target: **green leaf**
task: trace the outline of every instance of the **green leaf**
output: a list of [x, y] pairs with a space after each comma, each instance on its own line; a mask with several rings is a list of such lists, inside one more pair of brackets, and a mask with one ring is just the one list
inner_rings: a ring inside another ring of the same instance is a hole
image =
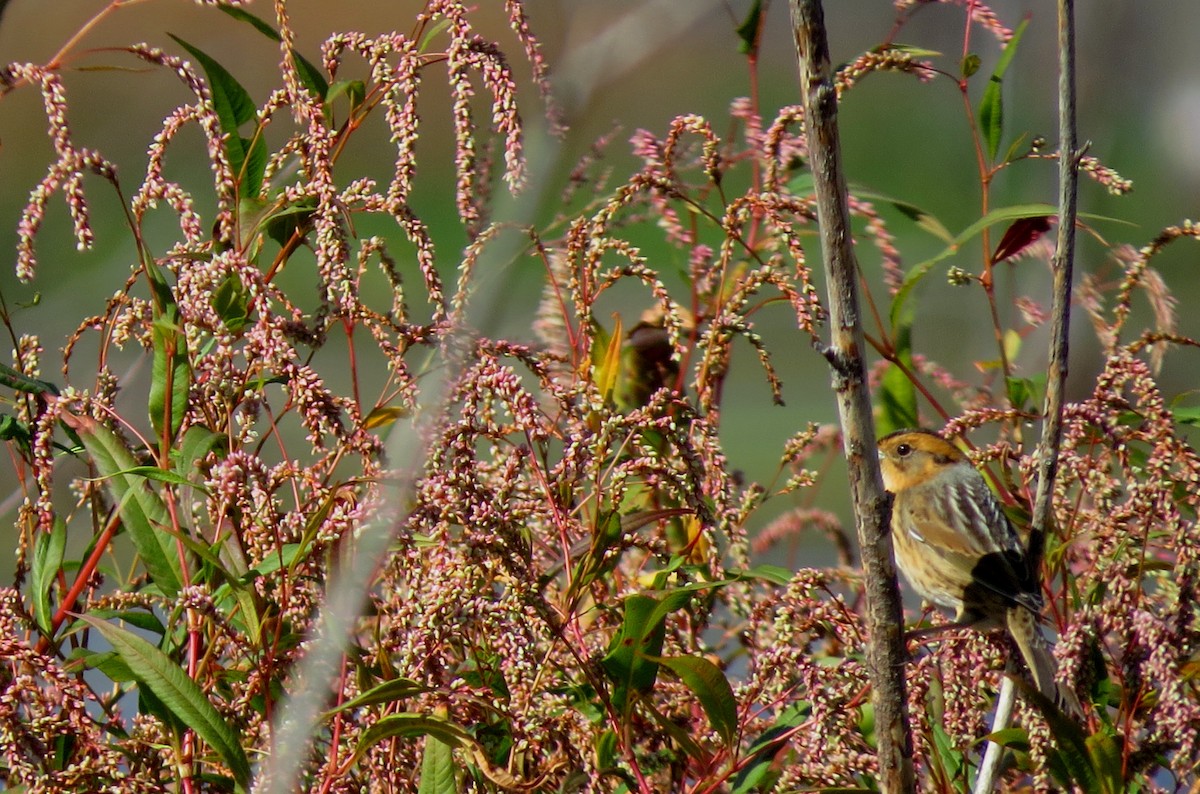
[[53, 616], [50, 600], [50, 595], [63, 561], [66, 541], [66, 524], [60, 519], [56, 519], [51, 532], [40, 532], [36, 538], [30, 575], [31, 579], [30, 584], [34, 610], [34, 617], [38, 626], [46, 637], [51, 636]]
[[255, 120], [256, 106], [249, 94], [224, 66], [198, 48], [172, 34], [167, 34], [199, 62], [208, 80], [215, 112], [221, 122], [222, 130], [232, 136], [236, 136], [240, 126]]
[[330, 86], [325, 99], [326, 106], [331, 107], [334, 100], [345, 94], [352, 110], [358, 107], [366, 97], [366, 86], [361, 80], [342, 80], [334, 83]]
[[[239, 129], [242, 125], [256, 121], [256, 106], [249, 94], [224, 66], [198, 48], [172, 34], [167, 34], [199, 62], [206, 75], [214, 108], [226, 137], [224, 146], [231, 170], [238, 179], [241, 193], [245, 195], [256, 195], [261, 188], [263, 172], [262, 168], [265, 164], [265, 143], [261, 154], [250, 151], [255, 144], [240, 136]], [[262, 135], [256, 132], [254, 139], [262, 141]]]
[[[325, 97], [329, 86], [318, 68], [294, 50], [290, 52], [297, 70], [297, 74], [302, 85], [321, 99]], [[248, 23], [265, 36], [276, 42], [281, 42], [282, 38], [278, 31], [271, 25], [257, 16], [239, 7], [220, 5], [220, 10], [237, 20]]]
[[451, 21], [447, 16], [442, 16], [432, 24], [427, 27], [426, 31], [419, 44], [418, 49], [418, 53], [427, 53], [435, 38], [452, 25]]
[[239, 195], [249, 197], [259, 196], [262, 190], [263, 180], [268, 159], [268, 153], [265, 139], [260, 129], [251, 139], [241, 138], [245, 158], [240, 169], [234, 172], [239, 184]]
[[1031, 412], [1041, 412], [1046, 383], [1046, 373], [1041, 373], [1029, 378], [1010, 376], [1006, 378], [1006, 386], [1010, 405], [1017, 410]]
[[973, 744], [977, 745], [987, 741], [1007, 748], [1028, 752], [1030, 745], [1028, 733], [1025, 729], [1016, 727], [1009, 727], [991, 733], [976, 740]]
[[[174, 471], [164, 470], [156, 466], [138, 465], [116, 473], [117, 474], [140, 476], [146, 479], [164, 482], [175, 485], [195, 487], [207, 493], [207, 489], [198, 483], [194, 483]], [[103, 481], [105, 477], [97, 477], [96, 481]]]
[[118, 619], [143, 631], [162, 636], [166, 633], [166, 628], [158, 616], [153, 613], [139, 609], [107, 609], [93, 608], [87, 613], [96, 618], [107, 620]]
[[[114, 651], [96, 652], [89, 649], [80, 647], [72, 650], [68, 658], [72, 662], [82, 664], [89, 668], [97, 670], [115, 683], [121, 683], [132, 682], [136, 680], [134, 675], [128, 664]], [[82, 620], [76, 620], [74, 624], [83, 624]]]
[[1172, 408], [1171, 413], [1175, 423], [1191, 426], [1200, 426], [1200, 406], [1181, 406]]
[[962, 774], [965, 764], [964, 756], [957, 748], [939, 721], [932, 724], [931, 729], [933, 744], [935, 751], [934, 757], [945, 771], [948, 778], [955, 779]]
[[8, 365], [0, 363], [0, 384], [10, 387], [16, 391], [33, 394], [42, 394], [46, 393], [58, 395], [59, 391], [58, 387], [52, 383], [29, 377]]
[[154, 584], [170, 599], [180, 591], [182, 579], [181, 565], [175, 540], [167, 529], [172, 526], [166, 506], [144, 476], [127, 473], [138, 465], [132, 454], [116, 435], [90, 417], [64, 414], [61, 421], [77, 433], [118, 509], [123, 523]]
[[329, 92], [329, 85], [321, 70], [293, 49], [289, 51], [296, 69], [300, 84], [318, 99], [323, 101]]
[[398, 678], [386, 681], [326, 712], [327, 717], [341, 712], [383, 703], [394, 703], [429, 691], [428, 687], [406, 678]]
[[981, 64], [981, 59], [979, 55], [975, 53], [969, 53], [964, 56], [960, 65], [960, 73], [962, 77], [969, 78], [979, 71]]
[[274, 27], [259, 17], [239, 7], [227, 5], [221, 5], [217, 7], [223, 12], [233, 18], [251, 25], [261, 33], [274, 41], [279, 42], [282, 40], [280, 35]]
[[1003, 132], [1003, 111], [1001, 87], [1001, 81], [993, 76], [985, 89], [978, 112], [979, 124], [984, 136], [986, 147], [990, 158], [994, 160], [997, 153]]
[[738, 734], [737, 713], [737, 701], [725, 675], [716, 665], [701, 656], [679, 656], [675, 657], [661, 657], [656, 660], [671, 670], [696, 695], [712, 726], [728, 746], [732, 745]]
[[925, 58], [931, 58], [941, 56], [943, 53], [939, 51], [917, 46], [900, 43], [892, 43], [886, 46], [873, 48], [873, 52], [882, 53], [892, 51], [904, 53], [914, 57]]
[[617, 734], [611, 729], [606, 729], [595, 739], [595, 754], [598, 768], [602, 770], [615, 765], [618, 757]]
[[739, 51], [743, 54], [751, 54], [756, 50], [762, 12], [762, 0], [754, 0], [746, 16], [735, 32], [740, 40]]
[[1103, 790], [1108, 794], [1118, 794], [1126, 790], [1123, 785], [1124, 775], [1124, 761], [1122, 749], [1110, 726], [1102, 725], [1100, 731], [1087, 737], [1086, 743], [1093, 766], [1099, 776]]
[[896, 357], [904, 369], [894, 363], [890, 364], [884, 374], [879, 391], [879, 421], [878, 432], [881, 437], [896, 430], [919, 427], [917, 391], [908, 374], [914, 370], [911, 337], [911, 320], [906, 318], [894, 331], [894, 348]]
[[261, 562], [247, 570], [246, 574], [242, 577], [244, 583], [249, 584], [259, 577], [267, 575], [283, 568], [291, 568], [304, 544], [292, 543], [280, 547], [267, 553]]
[[226, 277], [212, 294], [212, 305], [227, 330], [234, 334], [239, 334], [247, 323], [249, 312], [249, 292], [245, 287], [238, 274], [235, 272]]
[[652, 700], [648, 699], [644, 702], [643, 707], [673, 742], [678, 745], [683, 754], [703, 765], [710, 762], [711, 754], [702, 747], [685, 727], [661, 712], [654, 704]]
[[790, 569], [770, 564], [760, 564], [738, 571], [730, 571], [735, 580], [755, 579], [782, 586], [788, 585], [792, 579], [793, 573]]
[[979, 125], [983, 133], [990, 159], [994, 161], [998, 152], [1003, 133], [1002, 78], [1015, 55], [1016, 49], [1030, 20], [1026, 17], [1017, 27], [1001, 55], [985, 89], [978, 111]]
[[[910, 202], [855, 185], [849, 191], [857, 198], [879, 203], [886, 203], [914, 222], [917, 227], [930, 234], [947, 245], [954, 243], [954, 236], [935, 215]], [[805, 172], [789, 183], [789, 190], [807, 195], [812, 192], [811, 184], [812, 180], [811, 174]], [[803, 190], [804, 185], [808, 186], [807, 191]]]
[[227, 446], [227, 439], [224, 435], [217, 433], [202, 425], [192, 425], [185, 432], [178, 446], [178, 455], [176, 463], [177, 471], [191, 484], [199, 483], [200, 477], [199, 464], [212, 450], [221, 449]]
[[689, 590], [670, 591], [662, 601], [640, 594], [629, 595], [625, 600], [625, 616], [620, 630], [614, 638], [608, 653], [600, 662], [614, 684], [613, 701], [619, 711], [626, 714], [632, 703], [631, 695], [650, 692], [657, 678], [659, 663], [653, 659], [660, 655], [665, 636], [665, 620], [668, 615], [683, 606], [692, 597]]
[[140, 637], [126, 630], [88, 615], [78, 616], [98, 631], [112, 646], [132, 672], [139, 685], [149, 690], [183, 724], [190, 728], [219, 755], [231, 771], [236, 782], [244, 788], [249, 786], [250, 768], [248, 759], [240, 743], [240, 735], [224, 720], [199, 686], [163, 652]]
[[624, 535], [625, 531], [620, 514], [616, 509], [599, 514], [596, 520], [591, 541], [586, 553], [581, 556], [576, 563], [572, 577], [572, 592], [583, 592], [597, 577], [602, 576], [614, 567], [619, 561], [619, 555], [610, 555], [606, 553], [619, 542]]
[[261, 221], [261, 226], [269, 237], [283, 247], [287, 243], [297, 231], [302, 235], [311, 227], [311, 218], [315, 214], [316, 200], [312, 198], [307, 198], [269, 215]]
[[779, 715], [774, 725], [758, 737], [747, 750], [750, 760], [744, 764], [733, 782], [732, 794], [748, 794], [754, 791], [772, 791], [772, 786], [768, 783], [771, 777], [777, 778], [779, 773], [776, 769], [776, 757], [779, 751], [787, 742], [787, 738], [795, 728], [808, 719], [811, 713], [811, 707], [800, 700], [785, 708]]
[[620, 357], [624, 340], [621, 317], [614, 313], [614, 329], [610, 337], [602, 360], [594, 362], [596, 387], [602, 399], [606, 401], [611, 400], [621, 371]]
[[21, 422], [11, 415], [0, 413], [0, 441], [16, 441], [22, 450], [29, 450], [32, 442], [32, 435], [27, 425]]
[[453, 748], [448, 744], [432, 736], [428, 736], [425, 743], [418, 789], [418, 794], [458, 794], [454, 771], [453, 756]]
[[355, 762], [372, 747], [380, 742], [393, 737], [413, 737], [423, 735], [433, 737], [452, 748], [456, 748], [476, 744], [470, 734], [461, 727], [446, 720], [433, 716], [407, 712], [385, 716], [362, 733], [354, 755]]

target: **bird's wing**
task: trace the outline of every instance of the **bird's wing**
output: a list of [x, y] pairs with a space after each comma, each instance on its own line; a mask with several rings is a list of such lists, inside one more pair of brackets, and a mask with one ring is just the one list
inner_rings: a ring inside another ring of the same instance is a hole
[[944, 483], [923, 502], [929, 507], [920, 515], [913, 515], [913, 528], [932, 553], [938, 554], [970, 576], [972, 582], [1009, 602], [1016, 602], [1038, 613], [1042, 604], [1040, 589], [1029, 569], [1024, 547], [1000, 505], [981, 477], [958, 478], [948, 486]]

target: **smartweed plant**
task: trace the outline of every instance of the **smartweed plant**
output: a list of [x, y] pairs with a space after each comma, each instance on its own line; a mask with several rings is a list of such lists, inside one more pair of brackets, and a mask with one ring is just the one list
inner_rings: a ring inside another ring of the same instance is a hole
[[[207, 3], [226, 25], [253, 28], [279, 65], [274, 88], [257, 97], [198, 40], [85, 54], [181, 83], [186, 96], [148, 143], [147, 169], [131, 179], [100, 151], [80, 146], [68, 122], [80, 37], [50, 63], [10, 63], [2, 72], [4, 94], [41, 92], [54, 158], [17, 223], [16, 277], [36, 282], [40, 231], [49, 202], [65, 199], [79, 248], [102, 236], [127, 236], [136, 255], [99, 314], [72, 318], [53, 339], [25, 332], [11, 303], [2, 310], [13, 358], [0, 368], [5, 408], [1, 425], [17, 489], [15, 579], [0, 592], [0, 777], [8, 791], [267, 791], [302, 660], [322, 641], [317, 619], [370, 525], [386, 531], [330, 675], [308, 691], [316, 717], [297, 748], [296, 791], [721, 791], [872, 790], [878, 768], [864, 649], [863, 583], [845, 516], [818, 507], [810, 493], [843, 487], [827, 470], [841, 443], [836, 425], [780, 427], [774, 480], [747, 481], [721, 440], [729, 372], [758, 373], [781, 403], [777, 356], [807, 356], [824, 335], [814, 206], [801, 107], [765, 108], [759, 93], [731, 100], [728, 119], [681, 115], [664, 128], [624, 134], [637, 166], [623, 171], [614, 132], [571, 171], [555, 217], [517, 222], [494, 215], [498, 203], [529, 188], [525, 119], [562, 134], [547, 65], [525, 2], [503, 0], [509, 30], [483, 35], [478, 8], [457, 0], [427, 0], [410, 19], [389, 6], [378, 31], [330, 33], [318, 52], [298, 48], [287, 1]], [[1185, 221], [1140, 244], [1110, 244], [1107, 264], [1085, 267], [1075, 297], [1104, 356], [1083, 398], [1069, 402], [1043, 580], [1062, 673], [1089, 711], [1078, 725], [1027, 693], [1004, 735], [1006, 789], [1195, 791], [1199, 758], [1200, 459], [1186, 438], [1197, 413], [1160, 387], [1159, 373], [1196, 355], [1155, 257], [1198, 233]], [[912, 80], [962, 95], [982, 199], [978, 221], [954, 233], [912, 197], [852, 192], [880, 431], [926, 424], [964, 441], [1019, 525], [1027, 525], [1034, 467], [1031, 428], [1043, 405], [1036, 336], [1045, 321], [1045, 300], [996, 289], [1000, 268], [1044, 271], [1056, 208], [1041, 202], [996, 207], [988, 191], [1001, 171], [1047, 169], [1059, 158], [1053, 143], [1004, 129], [1002, 84], [1029, 21], [1010, 27], [981, 2], [959, 2], [965, 59], [898, 44], [909, 20], [932, 3], [896, 1], [892, 34], [839, 69], [839, 92], [867, 80]], [[925, 791], [969, 791], [995, 693], [1011, 653], [999, 636], [953, 629], [909, 641], [908, 692], [917, 775]], [[438, 246], [414, 202], [428, 84], [447, 82], [454, 143], [453, 203], [466, 247]], [[942, 365], [918, 349], [924, 287], [945, 278], [991, 310], [970, 332], [995, 341], [992, 360]], [[475, 322], [476, 289], [497, 270], [520, 265], [544, 273], [539, 306], [526, 334], [504, 339]], [[344, 153], [362, 130], [383, 128], [394, 150], [390, 170], [361, 172]], [[754, 87], [768, 2], [740, 3], [737, 31]], [[792, 569], [770, 564], [801, 534], [832, 545], [836, 564]], [[934, 234], [945, 252], [922, 262], [906, 262], [899, 235]], [[200, 156], [211, 174], [201, 196], [180, 184], [171, 163]], [[773, 349], [755, 324], [764, 312], [786, 313], [794, 340]], [[1091, 156], [1081, 170], [1115, 195], [1131, 185]], [[124, 228], [93, 228], [90, 206], [113, 201], [125, 212]], [[148, 240], [147, 224], [167, 213], [179, 229], [169, 246]], [[409, 438], [403, 457], [388, 453], [388, 434]], [[143, 359], [149, 383], [115, 364]], [[1085, 217], [1080, 233], [1096, 236], [1105, 220]]]

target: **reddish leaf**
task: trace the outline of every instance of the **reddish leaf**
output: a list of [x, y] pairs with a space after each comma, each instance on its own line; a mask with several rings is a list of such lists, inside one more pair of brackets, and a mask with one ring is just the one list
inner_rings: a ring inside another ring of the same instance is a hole
[[1006, 231], [992, 257], [993, 265], [1016, 255], [1040, 238], [1050, 227], [1050, 223], [1054, 216], [1043, 215], [1025, 218], [1021, 218], [1013, 222]]

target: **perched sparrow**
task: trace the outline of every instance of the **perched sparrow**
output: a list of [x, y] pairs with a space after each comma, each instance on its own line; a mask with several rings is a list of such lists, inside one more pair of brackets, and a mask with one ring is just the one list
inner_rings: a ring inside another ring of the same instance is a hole
[[913, 588], [925, 599], [957, 611], [956, 623], [984, 630], [1003, 627], [1013, 637], [1039, 691], [1079, 718], [1084, 711], [1073, 691], [1055, 684], [1057, 666], [1049, 644], [1038, 623], [1043, 602], [1036, 573], [1030, 569], [1023, 544], [984, 479], [961, 451], [935, 433], [922, 430], [902, 430], [886, 436], [878, 442], [884, 487], [894, 495], [890, 525], [897, 565]]

